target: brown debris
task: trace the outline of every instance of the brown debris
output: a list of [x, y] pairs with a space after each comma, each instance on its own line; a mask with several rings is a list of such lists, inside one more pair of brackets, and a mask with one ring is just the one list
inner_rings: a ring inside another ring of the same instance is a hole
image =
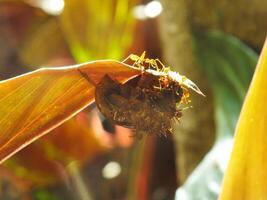
[[181, 109], [179, 109], [177, 105], [182, 101], [184, 94], [184, 89], [177, 82], [171, 81], [166, 85], [166, 84], [162, 87], [158, 77], [147, 73], [143, 73], [130, 80], [124, 84], [122, 84], [106, 75], [97, 86], [95, 96], [96, 103], [99, 109], [107, 119], [116, 124], [126, 127], [134, 129], [136, 133], [135, 136], [141, 136], [145, 134], [152, 135], [150, 134], [163, 135], [165, 136], [172, 132], [171, 122], [176, 119], [177, 121], [182, 117]]

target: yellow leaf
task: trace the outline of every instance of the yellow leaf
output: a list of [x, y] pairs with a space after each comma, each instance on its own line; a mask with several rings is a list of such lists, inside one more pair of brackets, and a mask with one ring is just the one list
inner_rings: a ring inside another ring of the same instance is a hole
[[96, 61], [73, 66], [58, 68], [43, 68], [24, 75], [0, 82], [0, 163], [15, 153], [35, 140], [61, 124], [65, 121], [73, 116], [94, 101], [94, 85], [98, 83], [102, 78], [106, 74], [122, 82], [139, 73], [139, 71], [134, 69], [127, 65], [116, 61]]
[[240, 117], [236, 129], [234, 141], [234, 146], [230, 161], [224, 178], [222, 192], [219, 199], [222, 200], [252, 200], [267, 199], [267, 120], [267, 91], [266, 87], [267, 67], [267, 40], [266, 40], [249, 90], [241, 112]]
[[[122, 49], [126, 49], [130, 48], [134, 22], [132, 11], [133, 6], [137, 4], [139, 0], [103, 0], [101, 1], [67, 0], [65, 2], [64, 10], [57, 21], [72, 54], [77, 61], [82, 62], [92, 58], [100, 59], [104, 57], [113, 58], [118, 58], [122, 57]], [[100, 11], [102, 15], [98, 15]]]

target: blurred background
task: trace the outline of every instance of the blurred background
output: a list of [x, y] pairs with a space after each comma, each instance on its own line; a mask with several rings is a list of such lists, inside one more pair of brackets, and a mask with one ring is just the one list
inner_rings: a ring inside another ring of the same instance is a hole
[[145, 50], [149, 58], [159, 58], [174, 70], [185, 75], [196, 83], [206, 95], [206, 99], [192, 92], [192, 108], [185, 110], [180, 123], [174, 125], [174, 134], [166, 138], [153, 136], [145, 137], [140, 140], [130, 137], [131, 130], [114, 125], [104, 118], [93, 104], [65, 123], [18, 153], [0, 166], [0, 200], [90, 200], [94, 199], [135, 200], [144, 200], [148, 199], [159, 200], [175, 199], [184, 200], [217, 200], [223, 175], [231, 149], [235, 125], [257, 61], [258, 56], [266, 36], [267, 18], [267, 0], [236, 1], [226, 0], [219, 1], [203, 0], [150, 1], [146, 0], [104, 0], [100, 1], [86, 0], [0, 0], [0, 77], [3, 80], [41, 67], [64, 66], [99, 59], [111, 59], [122, 60], [132, 53], [139, 55]]

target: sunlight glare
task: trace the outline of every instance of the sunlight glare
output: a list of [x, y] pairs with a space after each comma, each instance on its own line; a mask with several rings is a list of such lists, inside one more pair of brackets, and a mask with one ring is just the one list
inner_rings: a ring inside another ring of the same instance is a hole
[[102, 171], [102, 176], [107, 179], [111, 179], [117, 177], [121, 172], [121, 167], [119, 163], [112, 161], [108, 163], [104, 166], [104, 167]]
[[139, 5], [134, 7], [133, 12], [134, 17], [140, 20], [144, 20], [148, 18], [154, 18], [160, 15], [162, 11], [162, 6], [160, 2], [156, 0], [154, 0], [145, 5]]
[[64, 0], [41, 0], [40, 3], [40, 7], [46, 12], [53, 15], [59, 15], [63, 12], [64, 6]]
[[162, 11], [162, 6], [160, 2], [158, 1], [152, 1], [148, 3], [145, 7], [145, 15], [150, 18], [154, 18], [158, 16], [159, 16]]

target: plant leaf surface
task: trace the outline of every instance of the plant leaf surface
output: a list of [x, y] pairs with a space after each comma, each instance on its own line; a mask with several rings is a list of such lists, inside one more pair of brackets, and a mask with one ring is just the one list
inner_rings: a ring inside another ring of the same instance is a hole
[[65, 121], [73, 116], [94, 101], [94, 92], [95, 86], [102, 78], [106, 74], [122, 82], [139, 73], [139, 71], [134, 69], [127, 65], [116, 61], [111, 61], [106, 60], [102, 61], [96, 61], [73, 66], [57, 68], [44, 68], [10, 79], [0, 82], [0, 163], [24, 147], [43, 135], [61, 124]]

